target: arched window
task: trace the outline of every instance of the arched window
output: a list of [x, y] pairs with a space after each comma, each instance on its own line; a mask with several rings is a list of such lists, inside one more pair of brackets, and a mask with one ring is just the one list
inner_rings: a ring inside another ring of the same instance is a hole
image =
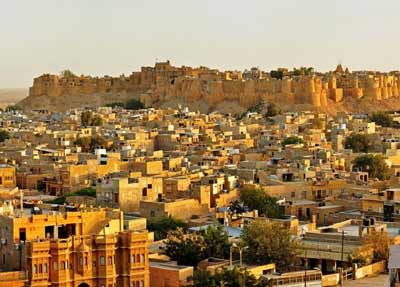
[[35, 263], [33, 266], [33, 273], [36, 274], [37, 272], [37, 266]]
[[43, 272], [46, 273], [48, 272], [48, 268], [47, 263], [44, 263], [43, 268]]
[[112, 265], [113, 262], [112, 257], [113, 256], [109, 256], [108, 259], [108, 264], [111, 265]]
[[61, 265], [60, 266], [61, 270], [65, 270], [65, 261], [61, 261]]
[[140, 287], [144, 287], [144, 282], [145, 281], [141, 280], [139, 286]]
[[140, 263], [144, 263], [145, 259], [145, 258], [144, 254], [141, 254], [140, 257]]
[[135, 255], [131, 255], [131, 263], [135, 263], [136, 262], [135, 257]]
[[39, 264], [39, 273], [43, 273], [43, 271], [42, 264]]

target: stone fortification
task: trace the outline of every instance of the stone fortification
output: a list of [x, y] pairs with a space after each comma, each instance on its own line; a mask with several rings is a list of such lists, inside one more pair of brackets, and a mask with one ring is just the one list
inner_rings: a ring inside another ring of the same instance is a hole
[[138, 98], [147, 105], [159, 106], [177, 103], [190, 105], [194, 103], [204, 103], [211, 110], [228, 102], [234, 103], [245, 109], [258, 103], [262, 100], [266, 102], [275, 102], [282, 105], [294, 105], [299, 104], [322, 109], [331, 104], [340, 103], [350, 99], [356, 99], [368, 101], [380, 101], [399, 96], [399, 73], [391, 73], [361, 72], [350, 73], [339, 65], [335, 71], [323, 74], [319, 73], [310, 73], [306, 75], [299, 75], [283, 70], [282, 77], [276, 78], [267, 73], [254, 68], [249, 71], [242, 72], [234, 71], [220, 71], [203, 67], [196, 68], [186, 67], [174, 67], [168, 61], [157, 63], [152, 67], [142, 67], [140, 72], [133, 72], [130, 76], [111, 77], [107, 76], [103, 77], [77, 76], [69, 72], [64, 72], [61, 76], [45, 74], [35, 79], [29, 92], [29, 96], [18, 104], [24, 109], [35, 109], [62, 110], [76, 107], [87, 106], [97, 106], [113, 102], [124, 102], [132, 98]]

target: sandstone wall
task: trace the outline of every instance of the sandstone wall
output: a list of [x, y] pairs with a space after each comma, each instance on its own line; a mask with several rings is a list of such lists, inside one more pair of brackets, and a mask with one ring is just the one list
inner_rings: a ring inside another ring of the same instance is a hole
[[175, 67], [171, 66], [169, 62], [156, 63], [155, 67], [142, 67], [141, 72], [134, 72], [127, 77], [123, 75], [119, 77], [101, 77], [77, 76], [70, 74], [66, 76], [59, 76], [46, 74], [34, 79], [33, 85], [30, 89], [28, 98], [20, 102], [20, 106], [27, 109], [40, 108], [51, 110], [64, 110], [70, 108], [82, 106], [97, 106], [117, 101], [125, 102], [132, 98], [142, 99], [147, 105], [157, 105], [178, 102], [188, 105], [201, 102], [205, 103], [212, 109], [227, 102], [234, 103], [245, 109], [258, 103], [263, 99], [266, 103], [271, 101], [288, 105], [304, 104], [316, 107], [327, 107], [329, 102], [340, 103], [348, 98], [373, 100], [380, 101], [399, 96], [399, 77], [387, 74], [368, 74], [334, 73], [303, 76], [285, 77], [281, 80], [269, 77], [245, 80], [235, 72], [222, 72], [205, 68]]

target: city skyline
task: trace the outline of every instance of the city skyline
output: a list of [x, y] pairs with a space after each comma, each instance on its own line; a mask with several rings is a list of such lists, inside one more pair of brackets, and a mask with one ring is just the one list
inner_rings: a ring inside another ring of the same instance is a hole
[[78, 4], [65, 1], [32, 3], [28, 1], [15, 1], [7, 3], [0, 13], [0, 31], [6, 41], [1, 44], [0, 88], [26, 88], [32, 85], [32, 79], [44, 73], [56, 73], [67, 68], [78, 74], [87, 74], [95, 76], [129, 74], [143, 66], [152, 65], [157, 59], [161, 61], [168, 60], [177, 65], [206, 66], [223, 70], [237, 69], [241, 70], [255, 66], [268, 70], [285, 67], [313, 66], [316, 70], [325, 72], [334, 69], [339, 62], [351, 70], [378, 70], [387, 71], [399, 69], [400, 61], [396, 57], [400, 42], [396, 37], [396, 28], [399, 23], [396, 13], [400, 5], [397, 1], [385, 1], [385, 7], [374, 1], [336, 1], [332, 3], [322, 3], [318, 1], [267, 1], [254, 1], [243, 3], [232, 1], [205, 1], [194, 3], [179, 1], [135, 3], [128, 1], [111, 2], [107, 1], [96, 1], [96, 6], [90, 1]]

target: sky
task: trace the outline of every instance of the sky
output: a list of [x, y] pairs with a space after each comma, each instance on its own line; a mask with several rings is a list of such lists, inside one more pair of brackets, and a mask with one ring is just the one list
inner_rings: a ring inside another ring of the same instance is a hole
[[245, 0], [107, 0], [0, 0], [0, 88], [28, 88], [32, 83], [33, 78], [45, 73], [57, 74], [64, 69], [70, 69], [76, 74], [87, 74], [95, 76], [129, 74], [143, 66], [153, 66], [155, 61], [170, 60], [174, 65], [207, 66], [211, 68], [243, 70], [255, 66], [268, 71], [280, 67], [312, 66], [321, 71], [333, 70], [339, 62], [353, 70], [371, 69], [387, 71], [400, 69], [400, 0]]

